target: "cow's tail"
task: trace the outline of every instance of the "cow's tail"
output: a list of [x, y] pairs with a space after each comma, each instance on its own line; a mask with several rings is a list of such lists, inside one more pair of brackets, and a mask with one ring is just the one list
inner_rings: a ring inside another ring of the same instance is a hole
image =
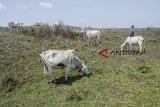
[[40, 54], [41, 60], [44, 66], [44, 74], [47, 74], [48, 69], [44, 61], [45, 61], [44, 58], [45, 53], [44, 52]]

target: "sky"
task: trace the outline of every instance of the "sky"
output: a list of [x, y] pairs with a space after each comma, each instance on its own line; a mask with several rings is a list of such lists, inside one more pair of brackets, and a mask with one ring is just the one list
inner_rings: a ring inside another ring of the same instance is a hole
[[63, 21], [65, 25], [80, 26], [87, 26], [103, 28], [127, 28], [134, 24], [136, 28], [151, 27], [160, 27], [160, 0], [0, 0], [0, 26], [7, 26], [7, 23], [12, 21], [17, 22], [23, 22], [25, 26], [26, 25], [31, 25], [35, 23], [36, 22], [40, 22], [47, 23], [51, 25], [56, 23], [60, 20], [64, 20]]

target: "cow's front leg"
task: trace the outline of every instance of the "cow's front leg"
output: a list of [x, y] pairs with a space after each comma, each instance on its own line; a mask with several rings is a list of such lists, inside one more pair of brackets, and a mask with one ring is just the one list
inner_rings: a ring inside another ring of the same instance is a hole
[[55, 75], [51, 73], [52, 78], [52, 82], [55, 82], [56, 84], [56, 79]]
[[130, 46], [131, 52], [133, 50], [132, 45], [131, 43]]
[[100, 43], [100, 39], [97, 35], [96, 37], [96, 43], [99, 44]]
[[89, 43], [88, 38], [86, 38], [85, 42], [85, 46], [87, 46]]
[[16, 30], [18, 33], [19, 29], [18, 26], [17, 26]]
[[71, 66], [73, 75], [76, 76], [76, 75], [75, 71], [76, 67], [72, 62], [72, 65]]
[[138, 46], [140, 47], [140, 50], [139, 51], [141, 55], [142, 49], [142, 45]]
[[88, 38], [88, 46], [90, 44], [91, 40], [91, 38]]
[[98, 41], [97, 44], [98, 42], [100, 46], [101, 42], [101, 38], [98, 37]]
[[65, 81], [68, 81], [68, 72], [70, 68], [70, 64], [68, 65], [67, 65], [65, 78]]
[[125, 50], [127, 50], [128, 52], [129, 48], [128, 50], [128, 45], [129, 44], [125, 45]]
[[76, 76], [75, 70], [73, 69], [72, 68], [73, 75]]

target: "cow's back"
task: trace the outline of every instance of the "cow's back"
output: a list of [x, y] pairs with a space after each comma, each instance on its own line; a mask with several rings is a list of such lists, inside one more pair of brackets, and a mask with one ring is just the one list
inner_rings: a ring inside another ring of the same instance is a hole
[[87, 30], [86, 34], [88, 35], [86, 36], [92, 37], [99, 36], [100, 35], [100, 31], [96, 30]]
[[134, 37], [127, 37], [126, 39], [127, 43], [135, 44], [139, 42], [139, 41], [143, 41], [144, 39], [144, 38], [140, 36], [136, 36]]
[[61, 50], [50, 50], [46, 52], [43, 57], [44, 57], [45, 62], [46, 62], [50, 65], [55, 66], [61, 63], [62, 64], [66, 65], [73, 59], [74, 53], [72, 53], [76, 51], [72, 50], [69, 50], [65, 51]]

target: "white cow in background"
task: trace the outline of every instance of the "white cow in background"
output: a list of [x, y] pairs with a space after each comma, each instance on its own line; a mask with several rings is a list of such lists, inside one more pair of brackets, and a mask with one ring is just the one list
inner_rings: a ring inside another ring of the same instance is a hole
[[67, 66], [65, 79], [67, 82], [68, 76], [68, 72], [71, 66], [74, 69], [79, 69], [79, 71], [81, 71], [84, 75], [88, 75], [89, 73], [87, 66], [85, 64], [87, 63], [83, 63], [75, 54], [75, 51], [73, 50], [48, 50], [46, 51], [45, 51], [40, 54], [42, 61], [44, 65], [44, 73], [47, 74], [51, 75], [55, 82], [57, 81], [55, 81], [55, 77], [53, 74], [53, 77], [51, 72], [52, 70], [52, 66]]
[[97, 43], [101, 44], [99, 43], [101, 43], [101, 38], [100, 31], [98, 30], [86, 30], [86, 28], [82, 27], [81, 30], [82, 35], [83, 33], [84, 38], [89, 40], [89, 44], [90, 44], [91, 38], [96, 38]]
[[[123, 51], [125, 49], [129, 50], [128, 49], [128, 44], [130, 47], [132, 51], [132, 45], [134, 44], [138, 44], [139, 45], [139, 49], [140, 49], [139, 51], [141, 54], [142, 50], [142, 45], [145, 46], [143, 45], [144, 39], [144, 38], [140, 36], [137, 36], [133, 37], [127, 37], [124, 43], [122, 44], [121, 45], [121, 51]], [[145, 47], [143, 47], [144, 49], [145, 52]]]
[[17, 22], [9, 22], [8, 25], [10, 32], [13, 28], [17, 28], [16, 29], [18, 32], [20, 28], [21, 30], [23, 23]]

